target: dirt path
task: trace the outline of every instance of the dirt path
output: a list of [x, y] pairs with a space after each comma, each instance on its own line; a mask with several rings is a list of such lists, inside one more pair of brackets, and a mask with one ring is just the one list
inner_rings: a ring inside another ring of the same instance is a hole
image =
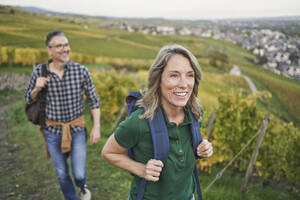
[[9, 108], [9, 104], [5, 104], [7, 105], [1, 105], [0, 108], [0, 153], [0, 170], [2, 171], [6, 168], [8, 156], [8, 145], [7, 140], [8, 128], [7, 123], [5, 119], [5, 113], [8, 108]]
[[[26, 132], [29, 130], [12, 131], [10, 123], [6, 120], [5, 113], [9, 110], [11, 105], [16, 101], [24, 101], [22, 95], [17, 94], [4, 98], [0, 98], [0, 200], [59, 200], [63, 199], [61, 192], [60, 192], [55, 173], [51, 160], [45, 158], [44, 147], [41, 136], [38, 130], [38, 127], [33, 127], [37, 130], [32, 129], [31, 133]], [[20, 111], [11, 109], [14, 112], [19, 113]], [[21, 105], [18, 109], [24, 109]]]
[[232, 75], [243, 77], [247, 82], [253, 94], [254, 93], [258, 91], [258, 90], [254, 83], [249, 77], [242, 74], [241, 73], [241, 72], [238, 66], [237, 65], [233, 65], [235, 66], [230, 70], [229, 74]]
[[8, 109], [9, 109], [10, 105], [11, 97], [8, 97], [3, 100], [0, 101], [0, 143], [0, 170], [2, 171], [6, 169], [9, 165], [9, 162], [6, 161], [10, 160], [9, 145], [7, 141], [8, 133], [8, 126], [7, 122], [5, 118], [5, 114]]
[[2, 199], [1, 197], [5, 197], [7, 199], [14, 196], [15, 195], [15, 191], [18, 187], [18, 185], [13, 186], [8, 184], [3, 183], [7, 179], [6, 175], [10, 173], [11, 173], [12, 170], [16, 168], [16, 165], [13, 153], [18, 147], [19, 146], [15, 145], [9, 144], [8, 139], [9, 130], [8, 129], [8, 124], [5, 118], [5, 114], [6, 112], [9, 108], [12, 102], [17, 99], [18, 99], [22, 98], [18, 96], [17, 98], [15, 97], [7, 97], [4, 99], [0, 100], [0, 179], [2, 183], [0, 188], [0, 199]]

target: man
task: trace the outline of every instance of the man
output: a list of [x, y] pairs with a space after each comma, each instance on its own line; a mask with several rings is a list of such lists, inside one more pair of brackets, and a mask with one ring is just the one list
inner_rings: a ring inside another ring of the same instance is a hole
[[83, 101], [83, 92], [85, 92], [91, 111], [93, 119], [93, 127], [90, 134], [90, 142], [92, 145], [98, 142], [100, 138], [100, 104], [98, 96], [95, 91], [95, 87], [90, 74], [87, 68], [77, 63], [69, 61], [70, 46], [66, 35], [60, 31], [55, 31], [47, 34], [46, 44], [48, 53], [51, 58], [46, 65], [47, 67], [47, 77], [41, 77], [42, 65], [38, 65], [34, 70], [31, 76], [30, 82], [25, 91], [25, 97], [27, 104], [37, 99], [38, 95], [43, 88], [47, 87], [47, 100], [45, 112], [46, 120], [46, 125], [43, 129], [43, 134], [48, 150], [53, 162], [60, 187], [65, 199], [70, 200], [78, 200], [75, 188], [69, 174], [67, 160], [69, 154], [71, 160], [72, 172], [76, 186], [80, 189], [79, 196], [81, 200], [87, 200], [91, 199], [91, 194], [86, 185], [86, 138], [87, 134], [85, 129], [83, 115], [84, 108]]

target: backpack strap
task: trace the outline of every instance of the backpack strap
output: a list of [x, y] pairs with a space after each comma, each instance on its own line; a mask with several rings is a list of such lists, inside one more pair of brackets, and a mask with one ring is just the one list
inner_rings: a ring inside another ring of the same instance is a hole
[[141, 179], [138, 190], [137, 200], [142, 200], [145, 190], [147, 181], [145, 179]]
[[[169, 139], [167, 127], [165, 123], [165, 120], [162, 112], [161, 107], [159, 107], [156, 112], [152, 120], [148, 119], [148, 123], [150, 130], [152, 138], [154, 155], [154, 159], [159, 160], [160, 160], [164, 163], [167, 161], [169, 153]], [[144, 192], [145, 192], [146, 184], [147, 183], [145, 179], [142, 179], [140, 183], [137, 198], [137, 200], [142, 200]]]
[[195, 179], [196, 183], [197, 191], [198, 200], [202, 200], [202, 193], [199, 180], [197, 172], [197, 170], [196, 165], [193, 172]]
[[[201, 157], [197, 155], [197, 146], [202, 142], [202, 138], [200, 126], [199, 122], [194, 118], [194, 115], [192, 115], [192, 125], [190, 126], [192, 137], [192, 145], [194, 153], [196, 158], [201, 158]], [[197, 190], [198, 199], [201, 200], [202, 200], [202, 194], [199, 180], [197, 172], [197, 169], [195, 165], [194, 172], [194, 177], [196, 182]]]
[[164, 163], [167, 161], [169, 153], [169, 139], [167, 127], [165, 123], [165, 120], [160, 106], [158, 108], [152, 120], [148, 120], [149, 125], [152, 138], [154, 154], [154, 159], [159, 160], [160, 160]]
[[131, 92], [127, 95], [126, 100], [127, 105], [128, 109], [128, 116], [133, 112], [136, 110], [137, 110], [137, 106], [135, 106], [136, 103], [141, 97], [142, 96], [140, 91], [135, 91]]
[[[148, 119], [148, 123], [150, 130], [152, 138], [154, 154], [154, 159], [159, 160], [160, 160], [164, 163], [167, 161], [169, 153], [169, 142], [168, 131], [166, 126], [164, 117], [160, 106], [155, 113], [155, 114], [152, 120]], [[126, 102], [128, 107], [128, 116], [138, 108], [135, 105], [138, 99], [140, 99], [142, 95], [140, 91], [133, 91], [135, 92], [130, 92], [126, 98]], [[134, 158], [133, 152], [130, 148], [127, 153], [130, 158]]]
[[194, 118], [194, 115], [192, 115], [192, 126], [191, 124], [190, 129], [192, 136], [192, 144], [193, 150], [195, 154], [195, 157], [198, 158], [203, 158], [199, 156], [197, 154], [197, 146], [202, 142], [202, 138], [200, 126], [199, 122]]
[[[136, 110], [137, 110], [137, 106], [135, 105], [138, 99], [139, 100], [141, 97], [142, 96], [140, 91], [133, 91], [129, 93], [126, 98], [126, 101], [128, 109], [128, 116], [133, 112]], [[128, 148], [127, 154], [130, 158], [134, 160], [134, 156], [132, 148], [130, 148], [129, 150]]]
[[[43, 88], [40, 93], [40, 123], [41, 126], [43, 127], [47, 126], [46, 125], [45, 121], [46, 117], [45, 115], [46, 103], [47, 87], [47, 86]], [[47, 69], [47, 64], [45, 63], [43, 63], [41, 69], [41, 73], [42, 77], [47, 77], [48, 74]]]

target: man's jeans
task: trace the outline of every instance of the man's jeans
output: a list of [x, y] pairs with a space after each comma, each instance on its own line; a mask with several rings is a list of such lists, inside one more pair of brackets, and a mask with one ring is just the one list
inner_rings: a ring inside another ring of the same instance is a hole
[[[62, 191], [64, 196], [66, 200], [78, 200], [74, 186], [69, 173], [68, 165], [67, 160], [67, 156], [65, 153], [61, 153], [61, 137], [44, 130], [45, 137], [49, 152], [56, 171], [56, 175]], [[86, 171], [85, 167], [86, 159], [86, 137], [85, 128], [80, 131], [72, 134], [72, 139], [70, 156], [71, 162], [72, 172], [75, 182], [76, 186], [80, 188], [84, 187], [86, 180]]]

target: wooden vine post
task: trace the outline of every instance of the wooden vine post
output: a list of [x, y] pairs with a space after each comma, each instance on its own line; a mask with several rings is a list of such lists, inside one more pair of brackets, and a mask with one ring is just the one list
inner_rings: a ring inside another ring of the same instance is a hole
[[123, 105], [121, 110], [118, 116], [117, 117], [117, 118], [113, 125], [112, 130], [114, 130], [120, 121], [123, 115], [126, 110], [127, 106], [126, 101]]
[[260, 129], [260, 134], [259, 136], [254, 150], [249, 164], [248, 167], [243, 183], [242, 188], [241, 186], [240, 193], [243, 194], [244, 194], [247, 188], [248, 182], [252, 174], [253, 168], [253, 166], [256, 161], [259, 151], [259, 149], [263, 140], [263, 138], [265, 134], [266, 129], [269, 121], [269, 115], [265, 115], [265, 117], [263, 121], [262, 125]]
[[206, 134], [207, 138], [209, 139], [211, 137], [211, 133], [212, 131], [213, 125], [217, 111], [215, 107], [214, 109], [210, 117], [210, 118], [207, 129]]

